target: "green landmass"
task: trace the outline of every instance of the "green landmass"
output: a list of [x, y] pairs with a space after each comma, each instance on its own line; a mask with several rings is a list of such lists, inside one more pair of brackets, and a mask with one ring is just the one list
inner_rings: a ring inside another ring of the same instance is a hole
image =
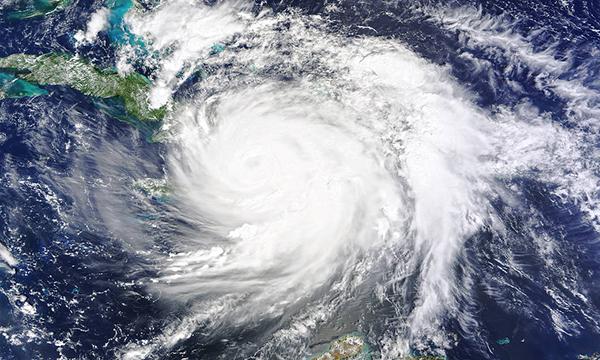
[[[355, 334], [350, 334], [339, 338], [331, 342], [327, 351], [313, 357], [309, 360], [371, 360], [372, 358], [370, 349], [362, 336]], [[399, 360], [446, 360], [446, 356], [440, 355], [412, 354], [408, 356], [400, 358]]]
[[65, 9], [70, 4], [72, 0], [33, 0], [23, 1], [23, 0], [16, 3], [16, 8], [6, 13], [9, 19], [18, 20], [22, 20], [44, 16], [53, 12]]
[[329, 349], [325, 352], [312, 358], [311, 360], [367, 360], [371, 359], [370, 353], [367, 344], [361, 336], [355, 335], [347, 335], [331, 342]]
[[167, 181], [164, 179], [145, 178], [134, 181], [133, 188], [139, 191], [148, 197], [162, 203], [168, 201], [169, 196], [171, 193], [171, 189]]
[[42, 55], [15, 54], [0, 59], [0, 72], [11, 74], [18, 79], [37, 85], [64, 85], [69, 86], [87, 95], [104, 99], [118, 98], [122, 101], [126, 112], [140, 121], [160, 121], [166, 113], [166, 108], [151, 109], [147, 100], [147, 95], [151, 86], [150, 81], [141, 74], [133, 73], [123, 76], [112, 70], [105, 70], [99, 69], [83, 59], [68, 54], [51, 53]]

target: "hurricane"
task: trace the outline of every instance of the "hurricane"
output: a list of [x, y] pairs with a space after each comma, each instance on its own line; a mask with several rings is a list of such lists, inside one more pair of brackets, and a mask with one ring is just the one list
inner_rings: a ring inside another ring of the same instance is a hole
[[[600, 334], [599, 237], [599, 83], [600, 8], [592, 1], [527, 2], [447, 1], [218, 1], [172, 0], [131, 2], [111, 0], [62, 2], [51, 5], [1, 4], [0, 37], [0, 200], [0, 357], [54, 359], [503, 359], [598, 359]], [[28, 33], [53, 41], [23, 47]]]

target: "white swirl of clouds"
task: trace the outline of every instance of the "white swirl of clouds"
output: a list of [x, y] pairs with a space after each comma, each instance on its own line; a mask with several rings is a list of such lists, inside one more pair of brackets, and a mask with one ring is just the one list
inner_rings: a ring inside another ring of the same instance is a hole
[[[304, 90], [291, 85], [266, 84], [261, 86], [223, 94], [181, 115], [181, 135], [171, 159], [171, 168], [177, 188], [186, 196], [182, 199], [212, 233], [211, 246], [173, 258], [161, 281], [169, 283], [168, 289], [180, 295], [228, 291], [254, 293], [256, 305], [267, 307], [256, 312], [263, 317], [267, 310], [309, 295], [317, 287], [325, 284], [335, 272], [356, 262], [358, 257], [394, 238], [393, 230], [403, 211], [403, 201], [393, 176], [386, 167], [377, 136], [358, 122], [358, 114], [345, 108], [336, 101], [319, 98]], [[198, 238], [198, 243], [207, 243], [206, 239]]]
[[[202, 231], [176, 239], [177, 253], [159, 257], [160, 275], [153, 284], [171, 299], [192, 303], [189, 317], [166, 328], [162, 334], [142, 344], [131, 344], [125, 352], [135, 358], [190, 337], [196, 329], [220, 328], [215, 323], [225, 322], [241, 325], [260, 318], [277, 316], [291, 309], [302, 315], [273, 334], [264, 348], [295, 337], [301, 340], [336, 311], [331, 302], [319, 302], [320, 290], [328, 287], [343, 302], [353, 287], [369, 276], [379, 260], [393, 268], [381, 285], [368, 285], [386, 301], [402, 301], [402, 297], [390, 299], [384, 294], [403, 293], [401, 280], [417, 273], [416, 296], [410, 312], [397, 314], [407, 325], [389, 333], [379, 346], [385, 359], [405, 356], [420, 337], [440, 348], [447, 346], [449, 336], [442, 331], [444, 318], [455, 318], [466, 328], [474, 321], [460, 307], [459, 300], [470, 296], [468, 270], [458, 282], [456, 272], [467, 239], [484, 227], [502, 233], [504, 229], [490, 203], [498, 198], [517, 207], [512, 190], [501, 185], [502, 180], [535, 173], [539, 179], [558, 184], [557, 190], [579, 197], [578, 185], [596, 182], [596, 177], [578, 166], [586, 150], [580, 132], [560, 127], [525, 101], [513, 109], [498, 106], [493, 113], [476, 106], [470, 94], [452, 78], [445, 67], [432, 64], [393, 40], [361, 38], [349, 39], [328, 33], [319, 17], [304, 17], [291, 13], [248, 19], [223, 3], [212, 10], [204, 6], [176, 0], [131, 20], [163, 49], [170, 48], [172, 55], [162, 60], [157, 83], [170, 93], [182, 80], [174, 74], [192, 72], [200, 66], [213, 67], [215, 72], [201, 82], [199, 95], [178, 108], [170, 124], [174, 135], [169, 144], [169, 169], [178, 205]], [[197, 27], [187, 24], [183, 32], [168, 31], [169, 25], [179, 23], [182, 8], [192, 17], [195, 6], [202, 15]], [[207, 48], [221, 36], [228, 41], [228, 49], [217, 57], [209, 57]], [[571, 172], [574, 181], [557, 179], [556, 174]], [[225, 25], [223, 33], [216, 30], [222, 21]]]

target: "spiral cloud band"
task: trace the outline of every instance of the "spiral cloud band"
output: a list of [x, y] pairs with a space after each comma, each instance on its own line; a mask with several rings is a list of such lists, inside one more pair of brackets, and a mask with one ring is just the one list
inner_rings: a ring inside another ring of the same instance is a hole
[[193, 111], [184, 119], [181, 139], [171, 163], [176, 180], [199, 219], [203, 219], [212, 232], [215, 245], [176, 259], [163, 280], [169, 281], [176, 291], [197, 293], [200, 288], [234, 289], [261, 293], [259, 299], [270, 303], [287, 302], [310, 293], [314, 288], [324, 284], [334, 272], [371, 249], [379, 247], [393, 237], [393, 230], [402, 210], [402, 200], [395, 182], [378, 150], [381, 146], [376, 136], [357, 123], [357, 115], [331, 100], [321, 100], [292, 86], [263, 85], [257, 88], [223, 95]]
[[[174, 238], [172, 253], [151, 253], [158, 270], [151, 287], [174, 301], [190, 304], [186, 318], [176, 320], [159, 335], [141, 344], [132, 344], [124, 350], [125, 358], [142, 358], [147, 354], [171, 347], [200, 330], [207, 337], [223, 329], [284, 317], [284, 326], [266, 333], [260, 350], [265, 359], [288, 352], [295, 359], [313, 330], [333, 317], [336, 311], [351, 309], [352, 297], [361, 292], [394, 306], [391, 329], [380, 341], [382, 358], [401, 358], [419, 345], [443, 348], [453, 340], [443, 329], [445, 319], [453, 318], [467, 334], [477, 337], [476, 325], [469, 310], [473, 270], [464, 259], [464, 244], [481, 230], [508, 237], [509, 232], [492, 205], [497, 200], [515, 207], [515, 189], [506, 187], [502, 180], [536, 171], [541, 181], [555, 183], [559, 191], [579, 199], [588, 180], [585, 173], [564, 177], [581, 156], [585, 142], [579, 133], [560, 128], [526, 101], [513, 108], [483, 109], [450, 74], [448, 68], [428, 62], [398, 42], [390, 39], [340, 37], [328, 31], [321, 18], [288, 13], [251, 17], [233, 2], [210, 8], [188, 1], [178, 0], [163, 4], [153, 12], [134, 15], [129, 21], [166, 56], [159, 65], [160, 80], [151, 99], [157, 104], [168, 103], [190, 73], [202, 74], [198, 88], [176, 106], [164, 130], [170, 134], [167, 149], [168, 175], [174, 186], [173, 206], [192, 230]], [[183, 34], [160, 30], [177, 21], [180, 13], [192, 14], [207, 13], [199, 27], [186, 27]], [[222, 44], [227, 50], [215, 56], [208, 50], [219, 34], [203, 28], [223, 22]], [[566, 143], [574, 145], [570, 152], [557, 154], [553, 150]]]

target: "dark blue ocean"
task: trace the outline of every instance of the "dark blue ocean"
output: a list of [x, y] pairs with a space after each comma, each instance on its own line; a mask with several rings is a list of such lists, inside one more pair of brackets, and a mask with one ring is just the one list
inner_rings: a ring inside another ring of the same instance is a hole
[[[499, 144], [460, 169], [479, 169], [478, 161], [494, 163], [496, 189], [480, 209], [491, 217], [457, 244], [448, 267], [451, 305], [435, 314], [437, 332], [411, 333], [412, 316], [422, 303], [429, 254], [425, 248], [396, 249], [398, 263], [406, 256], [414, 261], [405, 275], [397, 276], [399, 264], [387, 259], [373, 265], [365, 283], [343, 296], [327, 298], [334, 280], [321, 285], [308, 299], [292, 304], [270, 317], [257, 316], [242, 324], [232, 321], [190, 320], [190, 310], [206, 292], [216, 293], [212, 287], [181, 292], [153, 288], [148, 279], [161, 277], [161, 258], [149, 254], [172, 254], [179, 240], [199, 231], [175, 195], [171, 200], [131, 185], [140, 179], [163, 179], [171, 170], [170, 144], [151, 138], [157, 130], [118, 120], [107, 109], [114, 101], [86, 96], [66, 85], [42, 86], [48, 94], [30, 97], [11, 97], [0, 100], [0, 245], [0, 359], [309, 359], [331, 340], [348, 333], [360, 333], [368, 344], [373, 359], [417, 358], [428, 354], [450, 359], [600, 359], [600, 93], [600, 2], [596, 0], [446, 1], [326, 1], [266, 0], [247, 5], [249, 22], [270, 17], [320, 18], [319, 31], [338, 38], [394, 42], [445, 74], [468, 95], [455, 95], [491, 117], [503, 119], [502, 114], [543, 119], [545, 133], [538, 126], [542, 120], [531, 120], [527, 126], [513, 126], [511, 120], [496, 120], [507, 132]], [[115, 68], [122, 44], [107, 30], [100, 31], [93, 42], [78, 45], [74, 33], [86, 27], [91, 15], [106, 4], [102, 1], [75, 0], [65, 8], [40, 17], [16, 20], [7, 15], [25, 1], [0, 4], [0, 58], [17, 53], [40, 54], [51, 52], [77, 54], [101, 68]], [[300, 62], [302, 70], [272, 66], [263, 73], [283, 83], [310, 78], [322, 51], [336, 52], [336, 48], [318, 49]], [[281, 334], [317, 302], [330, 311], [287, 349]], [[219, 91], [213, 81], [196, 72], [179, 84], [173, 94], [174, 103]], [[214, 74], [231, 77], [227, 86], [236, 87], [236, 58], [243, 59], [244, 46], [236, 35], [222, 42], [236, 53], [215, 66]], [[160, 66], [137, 61], [132, 68], [154, 80]], [[191, 330], [175, 340], [164, 330], [191, 323]], [[294, 48], [282, 42], [280, 56], [294, 58]], [[158, 2], [148, 1], [139, 5], [147, 11], [157, 11]], [[201, 7], [224, 6], [220, 1], [196, 1]], [[280, 18], [276, 28], [282, 33], [293, 30]], [[473, 212], [466, 210], [467, 215], [444, 218], [456, 224]], [[240, 36], [249, 44], [259, 43], [257, 38]], [[449, 130], [457, 118], [449, 112]], [[460, 155], [446, 154], [461, 164]], [[478, 181], [465, 174], [465, 183]], [[406, 196], [418, 204], [419, 195]], [[399, 343], [404, 350], [391, 350]]]

